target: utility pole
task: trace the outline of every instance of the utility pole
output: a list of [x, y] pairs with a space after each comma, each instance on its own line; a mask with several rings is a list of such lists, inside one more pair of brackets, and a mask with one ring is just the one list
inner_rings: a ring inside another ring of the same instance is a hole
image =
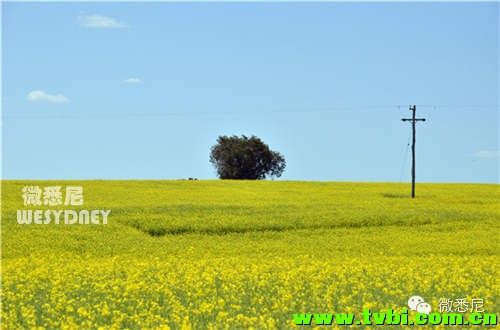
[[416, 105], [414, 105], [409, 107], [410, 111], [412, 111], [412, 118], [404, 118], [400, 120], [405, 121], [411, 121], [412, 125], [412, 167], [411, 171], [412, 179], [412, 188], [411, 197], [415, 199], [415, 155], [416, 133], [416, 122], [419, 121], [424, 121], [427, 119], [423, 118], [416, 118]]

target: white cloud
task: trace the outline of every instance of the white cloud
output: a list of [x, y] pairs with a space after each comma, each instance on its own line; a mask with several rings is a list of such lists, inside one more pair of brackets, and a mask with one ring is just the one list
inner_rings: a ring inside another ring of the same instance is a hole
[[27, 96], [27, 99], [32, 102], [39, 102], [60, 103], [68, 103], [69, 99], [65, 96], [61, 94], [53, 95], [47, 93], [43, 91], [37, 90], [33, 90], [35, 91], [31, 91]]
[[475, 153], [476, 158], [477, 157], [482, 158], [486, 158], [490, 159], [499, 158], [500, 154], [500, 152], [499, 151], [491, 150], [482, 150]]
[[129, 78], [123, 81], [124, 83], [131, 84], [141, 84], [144, 82], [141, 79], [133, 77], [132, 77], [130, 78]]
[[127, 26], [124, 22], [119, 21], [113, 18], [104, 16], [96, 15], [92, 15], [88, 16], [78, 16], [78, 20], [81, 26], [88, 28], [123, 28]]

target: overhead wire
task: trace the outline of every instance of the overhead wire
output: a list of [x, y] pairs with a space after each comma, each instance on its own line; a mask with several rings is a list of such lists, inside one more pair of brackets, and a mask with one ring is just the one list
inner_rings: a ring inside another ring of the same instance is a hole
[[412, 134], [410, 130], [409, 132], [407, 142], [403, 152], [403, 162], [400, 175], [398, 187], [398, 196], [400, 195], [401, 191], [402, 180], [403, 178], [404, 172], [406, 169], [406, 162], [408, 157], [410, 145], [410, 142]]
[[[169, 112], [114, 112], [100, 113], [96, 112], [92, 113], [87, 112], [77, 113], [40, 114], [20, 113], [18, 114], [2, 113], [2, 119], [53, 119], [110, 118], [148, 118], [202, 116], [245, 116], [257, 114], [275, 114], [286, 113], [290, 114], [307, 113], [350, 112], [360, 111], [389, 110], [402, 110], [405, 105], [373, 105], [369, 106], [363, 105], [358, 106], [340, 106], [303, 109], [299, 110], [289, 109], [282, 109], [260, 110], [249, 112], [225, 111], [219, 111], [201, 112], [197, 111]], [[467, 110], [490, 109], [496, 109], [498, 112], [498, 106], [490, 105], [447, 106], [445, 105], [416, 105], [420, 108], [430, 108], [434, 110], [441, 109]]]

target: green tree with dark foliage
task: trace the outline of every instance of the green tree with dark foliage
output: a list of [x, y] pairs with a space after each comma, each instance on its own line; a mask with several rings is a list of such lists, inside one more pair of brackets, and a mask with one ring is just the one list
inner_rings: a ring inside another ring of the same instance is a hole
[[234, 135], [232, 136], [219, 136], [217, 140], [217, 144], [211, 147], [210, 161], [216, 169], [220, 179], [238, 179], [257, 180], [264, 179], [268, 176], [275, 177], [280, 177], [286, 167], [286, 163], [284, 157], [280, 153], [270, 150], [268, 146], [259, 138], [255, 136], [248, 137], [244, 135], [240, 137]]

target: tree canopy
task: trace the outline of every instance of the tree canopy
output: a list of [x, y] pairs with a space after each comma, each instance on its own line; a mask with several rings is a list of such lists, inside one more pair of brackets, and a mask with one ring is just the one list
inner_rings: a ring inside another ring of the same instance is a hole
[[244, 135], [240, 137], [235, 135], [231, 136], [219, 136], [215, 145], [211, 147], [210, 161], [216, 169], [220, 179], [240, 179], [257, 180], [264, 179], [268, 176], [275, 177], [280, 177], [286, 167], [286, 163], [284, 158], [279, 152], [273, 151], [259, 138], [255, 136], [248, 137]]

